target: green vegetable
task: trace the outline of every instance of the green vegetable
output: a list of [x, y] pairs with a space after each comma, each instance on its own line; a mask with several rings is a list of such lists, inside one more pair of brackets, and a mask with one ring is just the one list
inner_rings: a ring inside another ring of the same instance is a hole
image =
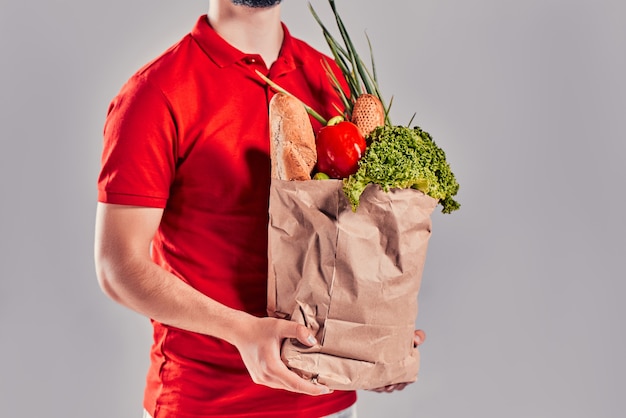
[[317, 172], [314, 176], [313, 179], [316, 180], [326, 180], [330, 179], [330, 176], [327, 174], [321, 172]]
[[345, 110], [346, 119], [351, 120], [352, 112], [356, 99], [364, 93], [372, 94], [379, 99], [385, 110], [386, 123], [391, 124], [389, 117], [390, 103], [387, 107], [379, 89], [372, 47], [369, 37], [366, 36], [369, 48], [371, 71], [361, 58], [356, 49], [348, 31], [335, 5], [335, 0], [328, 0], [340, 35], [341, 41], [334, 37], [324, 24], [309, 1], [309, 9], [322, 30], [325, 39], [330, 49], [335, 62], [341, 71], [349, 87], [349, 96], [344, 92], [341, 85], [333, 73], [328, 63], [324, 61], [324, 66], [329, 77], [333, 83], [336, 91], [342, 100]]
[[371, 133], [369, 138], [371, 142], [359, 163], [358, 171], [344, 180], [343, 188], [354, 210], [358, 208], [360, 196], [368, 184], [378, 184], [387, 192], [393, 188], [412, 188], [417, 189], [438, 200], [441, 205], [443, 213], [449, 213], [460, 208], [460, 204], [452, 198], [459, 190], [459, 185], [447, 162], [444, 151], [436, 145], [429, 134], [418, 127], [391, 126], [387, 125], [377, 128]]

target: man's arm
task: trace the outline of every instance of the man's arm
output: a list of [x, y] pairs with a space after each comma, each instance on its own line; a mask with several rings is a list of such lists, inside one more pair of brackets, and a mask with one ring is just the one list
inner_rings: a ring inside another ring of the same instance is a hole
[[96, 219], [95, 258], [97, 276], [102, 290], [115, 301], [156, 321], [183, 329], [223, 339], [237, 347], [252, 378], [256, 383], [276, 388], [313, 395], [328, 393], [328, 388], [304, 380], [288, 369], [280, 359], [280, 344], [286, 338], [296, 338], [305, 345], [313, 345], [315, 341], [305, 326], [294, 322], [272, 318], [259, 318], [223, 305], [201, 293], [154, 263], [150, 257], [150, 243], [159, 225], [163, 213], [163, 209], [98, 203]]

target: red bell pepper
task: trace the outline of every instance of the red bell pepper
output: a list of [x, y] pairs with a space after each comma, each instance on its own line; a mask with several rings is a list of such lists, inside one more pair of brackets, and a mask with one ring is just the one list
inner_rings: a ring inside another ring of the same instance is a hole
[[346, 178], [357, 171], [358, 167], [358, 163], [365, 151], [366, 147], [366, 141], [355, 124], [344, 120], [341, 117], [331, 119], [325, 127], [321, 128], [316, 137], [316, 145], [318, 157], [317, 168], [318, 172], [325, 173], [331, 178], [340, 179]]

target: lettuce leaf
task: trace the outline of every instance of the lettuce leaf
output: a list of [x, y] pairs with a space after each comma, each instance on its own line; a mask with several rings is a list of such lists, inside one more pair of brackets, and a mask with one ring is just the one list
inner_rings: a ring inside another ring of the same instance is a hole
[[429, 134], [418, 127], [391, 126], [385, 125], [374, 130], [368, 138], [369, 144], [365, 153], [359, 163], [359, 168], [357, 172], [344, 180], [343, 189], [351, 204], [353, 210], [357, 210], [359, 203], [360, 196], [368, 184], [377, 184], [387, 192], [393, 188], [412, 188], [417, 189], [438, 200], [441, 205], [443, 213], [450, 213], [460, 208], [460, 204], [452, 197], [458, 193], [459, 185], [446, 159], [444, 151], [438, 147]]

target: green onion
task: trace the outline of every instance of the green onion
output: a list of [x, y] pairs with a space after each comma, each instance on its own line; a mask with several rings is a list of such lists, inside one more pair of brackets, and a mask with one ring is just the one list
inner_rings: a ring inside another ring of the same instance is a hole
[[[356, 98], [362, 94], [367, 93], [374, 95], [380, 100], [385, 110], [385, 118], [387, 123], [391, 124], [389, 117], [389, 112], [391, 104], [387, 107], [380, 92], [378, 84], [372, 46], [369, 38], [366, 33], [371, 62], [371, 72], [367, 67], [360, 57], [343, 21], [335, 5], [335, 0], [328, 0], [341, 37], [341, 42], [335, 38], [324, 24], [314, 9], [310, 2], [308, 4], [310, 11], [322, 30], [325, 39], [330, 49], [332, 56], [347, 82], [350, 92], [350, 99], [345, 98], [345, 94], [341, 93], [342, 100], [346, 108], [346, 117], [350, 119]], [[341, 87], [336, 77], [332, 76], [331, 80], [338, 91], [342, 91]]]

